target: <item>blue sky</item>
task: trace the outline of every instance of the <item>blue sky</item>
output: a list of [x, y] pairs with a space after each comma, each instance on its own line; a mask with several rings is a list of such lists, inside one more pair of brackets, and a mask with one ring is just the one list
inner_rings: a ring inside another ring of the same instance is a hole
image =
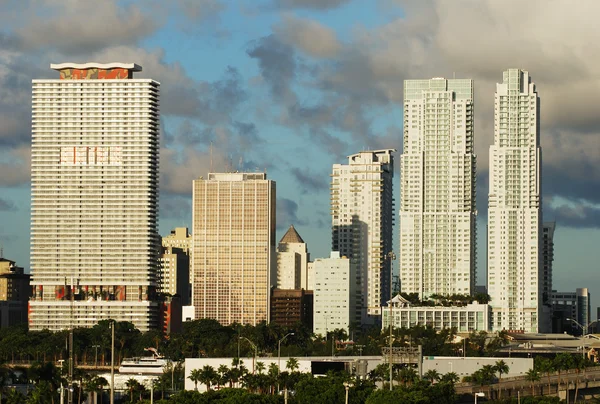
[[[575, 8], [566, 0], [544, 1], [444, 0], [242, 0], [104, 1], [100, 4], [81, 0], [10, 0], [0, 3], [0, 209], [0, 240], [5, 256], [29, 268], [29, 175], [31, 87], [32, 78], [57, 78], [49, 63], [99, 61], [136, 62], [144, 67], [139, 77], [151, 77], [161, 82], [162, 99], [160, 232], [164, 235], [174, 226], [191, 226], [191, 180], [207, 174], [211, 167], [216, 171], [229, 168], [266, 171], [278, 184], [278, 238], [293, 223], [307, 242], [313, 257], [327, 256], [330, 247], [329, 176], [332, 164], [345, 162], [348, 155], [367, 148], [402, 148], [402, 80], [446, 76], [476, 80], [476, 149], [478, 156], [478, 283], [484, 283], [488, 149], [493, 139], [493, 101], [495, 85], [506, 68], [517, 67], [529, 70], [541, 96], [544, 220], [556, 220], [554, 288], [564, 291], [589, 286], [595, 307], [600, 305], [600, 282], [598, 275], [600, 228], [600, 115], [600, 78], [597, 73], [600, 49], [591, 45], [600, 32], [595, 20], [600, 3], [584, 0]], [[396, 196], [400, 172], [396, 170]]]

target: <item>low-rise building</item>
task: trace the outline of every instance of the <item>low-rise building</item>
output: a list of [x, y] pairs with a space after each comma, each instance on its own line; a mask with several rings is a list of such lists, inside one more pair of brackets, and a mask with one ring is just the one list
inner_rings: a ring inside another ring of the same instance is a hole
[[394, 328], [410, 328], [418, 325], [425, 326], [431, 326], [437, 330], [448, 328], [456, 328], [458, 332], [487, 331], [490, 329], [490, 315], [491, 309], [488, 304], [480, 304], [476, 302], [462, 306], [413, 306], [405, 299], [400, 295], [396, 295], [391, 301], [391, 309], [389, 300], [387, 306], [382, 306], [382, 330], [389, 327], [391, 317]]
[[300, 289], [273, 289], [271, 296], [271, 316], [270, 321], [282, 326], [287, 327], [293, 326], [298, 323], [302, 323], [311, 330], [313, 327], [313, 292]]
[[31, 293], [30, 282], [30, 275], [24, 273], [24, 269], [15, 265], [16, 262], [0, 257], [0, 329], [14, 325], [28, 322], [28, 301]]

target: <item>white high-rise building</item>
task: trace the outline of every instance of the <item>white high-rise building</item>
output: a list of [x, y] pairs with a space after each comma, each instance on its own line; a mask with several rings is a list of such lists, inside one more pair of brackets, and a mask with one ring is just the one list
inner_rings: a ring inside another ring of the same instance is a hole
[[60, 72], [60, 80], [33, 80], [32, 121], [32, 143], [31, 262], [33, 294], [30, 301], [30, 330], [61, 330], [72, 326], [89, 327], [104, 319], [133, 322], [142, 332], [158, 327], [158, 304], [155, 300], [159, 242], [157, 233], [159, 146], [159, 83], [150, 79], [133, 79], [133, 73], [142, 69], [134, 64], [63, 63], [50, 66]]
[[331, 252], [330, 257], [315, 259], [314, 264], [315, 275], [313, 317], [313, 333], [325, 336], [336, 329], [344, 329], [350, 335], [350, 325], [354, 321], [356, 310], [355, 304], [356, 290], [356, 275], [349, 259], [345, 257], [340, 257], [340, 252]]
[[401, 157], [400, 248], [400, 275], [402, 292], [418, 293], [421, 298], [434, 294], [446, 295], [459, 294], [470, 294], [474, 292], [476, 269], [476, 203], [475, 199], [476, 159], [474, 152], [474, 91], [473, 80], [436, 78], [429, 80], [407, 80], [404, 84], [404, 126], [403, 153]]
[[209, 318], [218, 320], [223, 326], [234, 323], [256, 325], [262, 321], [270, 322], [270, 290], [276, 283], [275, 237], [276, 219], [275, 215], [276, 185], [274, 181], [267, 180], [266, 173], [209, 173], [208, 179], [197, 179], [193, 183], [192, 271], [194, 277], [192, 285], [192, 303], [195, 308], [195, 319]]
[[339, 251], [341, 255], [349, 258], [357, 277], [356, 316], [353, 321], [364, 324], [373, 324], [381, 322], [381, 306], [387, 301], [391, 284], [388, 254], [393, 250], [393, 230], [394, 216], [392, 184], [393, 176], [393, 153], [396, 149], [383, 149], [385, 150], [365, 151], [349, 156], [347, 165], [337, 164], [333, 165], [331, 188], [332, 238], [332, 251]]
[[516, 69], [509, 69], [503, 73], [503, 82], [496, 85], [495, 102], [494, 143], [490, 148], [489, 165], [488, 254], [488, 291], [493, 309], [492, 330], [522, 330], [526, 332], [546, 332], [548, 327], [543, 317], [541, 247], [542, 214], [541, 209], [541, 156], [539, 126], [539, 99], [536, 88], [527, 71]]

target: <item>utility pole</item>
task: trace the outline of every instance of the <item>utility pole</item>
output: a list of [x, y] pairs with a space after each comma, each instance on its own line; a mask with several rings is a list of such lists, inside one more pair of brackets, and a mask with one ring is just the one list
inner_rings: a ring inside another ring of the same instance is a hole
[[111, 344], [111, 381], [110, 400], [110, 404], [114, 404], [114, 356], [115, 334], [115, 320], [111, 320], [111, 329], [112, 333]]
[[73, 330], [74, 292], [74, 288], [73, 277], [71, 277], [70, 294], [70, 320], [69, 343], [69, 382], [68, 403], [71, 404], [73, 403], [73, 391], [72, 387], [73, 383], [74, 362], [73, 351]]
[[393, 291], [392, 283], [393, 275], [393, 262], [396, 258], [395, 252], [391, 251], [387, 254], [390, 262], [390, 279], [389, 283], [390, 293], [389, 310], [390, 308], [389, 317], [389, 332], [390, 330], [389, 341], [390, 348], [389, 357], [389, 376], [390, 392], [393, 387], [393, 325], [393, 311], [392, 307]]

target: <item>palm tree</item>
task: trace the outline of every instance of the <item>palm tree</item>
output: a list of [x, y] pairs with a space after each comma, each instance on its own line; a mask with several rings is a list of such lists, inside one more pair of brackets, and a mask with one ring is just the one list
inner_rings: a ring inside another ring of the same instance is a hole
[[257, 361], [256, 366], [256, 372], [257, 370], [258, 374], [262, 374], [262, 373], [265, 369], [266, 368], [264, 363], [260, 361]]
[[[500, 360], [495, 363], [494, 368], [495, 372], [498, 373], [499, 377], [499, 383], [501, 383], [502, 374], [504, 374], [508, 373], [509, 369], [509, 368], [505, 361], [504, 360]], [[501, 385], [499, 385], [499, 397], [497, 398], [501, 399]]]
[[201, 370], [199, 369], [193, 369], [188, 377], [189, 379], [195, 383], [195, 388], [196, 392], [198, 390], [197, 386], [200, 381], [202, 378]]
[[275, 390], [275, 387], [278, 385], [279, 381], [279, 375], [280, 373], [278, 365], [274, 363], [271, 363], [268, 368], [268, 375], [270, 379], [271, 387], [271, 394], [274, 394]]
[[296, 371], [299, 367], [299, 363], [297, 359], [292, 357], [293, 358], [289, 358], [286, 363], [286, 368], [290, 370], [292, 372]]
[[440, 375], [438, 371], [434, 369], [430, 369], [423, 375], [423, 379], [430, 381], [433, 385], [436, 381], [440, 380]]
[[573, 362], [573, 358], [570, 354], [566, 353], [559, 353], [553, 360], [554, 367], [558, 373], [558, 389], [560, 389], [561, 377], [561, 370], [567, 371], [572, 368], [574, 364]]
[[450, 372], [443, 375], [440, 380], [442, 382], [453, 384], [457, 383], [460, 379], [457, 373], [453, 372]]
[[540, 376], [538, 371], [534, 369], [530, 369], [526, 374], [526, 380], [530, 382], [532, 391], [532, 396], [535, 396], [535, 383], [539, 381], [540, 380]]
[[209, 365], [205, 365], [202, 369], [200, 375], [201, 376], [200, 381], [207, 386], [207, 390], [210, 391], [211, 389], [211, 384], [218, 379], [218, 374], [213, 367]]
[[140, 385], [138, 381], [134, 378], [131, 378], [127, 380], [126, 385], [130, 392], [130, 401], [133, 402], [133, 395], [134, 391], [138, 390], [138, 389]]
[[416, 372], [413, 368], [409, 367], [406, 367], [401, 369], [397, 376], [400, 382], [404, 385], [412, 385], [413, 382], [418, 379], [418, 376]]
[[229, 369], [226, 365], [222, 364], [221, 364], [217, 370], [219, 374], [218, 383], [218, 387], [220, 390], [221, 385], [225, 385], [229, 379]]
[[552, 361], [550, 359], [546, 358], [541, 358], [537, 363], [538, 371], [546, 374], [547, 378], [548, 388], [548, 394], [550, 394], [551, 384], [550, 377], [550, 373], [554, 372], [554, 365]]

